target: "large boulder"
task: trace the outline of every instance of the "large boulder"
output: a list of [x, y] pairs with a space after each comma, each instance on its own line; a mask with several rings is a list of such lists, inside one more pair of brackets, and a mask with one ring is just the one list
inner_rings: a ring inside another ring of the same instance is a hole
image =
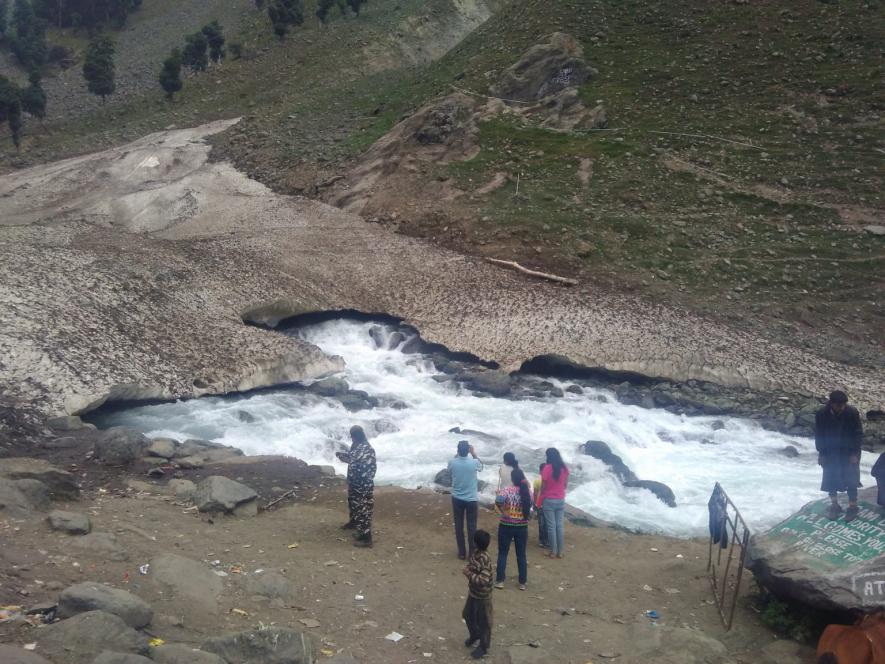
[[0, 661], [4, 664], [50, 664], [50, 662], [36, 653], [25, 650], [20, 646], [0, 644]]
[[621, 482], [632, 482], [638, 479], [636, 475], [623, 461], [620, 456], [614, 454], [609, 446], [602, 441], [590, 440], [585, 443], [581, 448], [584, 454], [588, 455], [601, 461], [608, 466], [611, 471]]
[[239, 664], [313, 664], [314, 658], [311, 643], [307, 635], [288, 628], [276, 627], [269, 627], [264, 629], [242, 632], [209, 639], [202, 644], [201, 649], [218, 655], [227, 661]]
[[223, 476], [211, 476], [199, 482], [194, 493], [193, 500], [199, 511], [204, 512], [245, 513], [257, 508], [257, 501], [258, 495], [254, 490], [247, 486]]
[[75, 477], [71, 473], [59, 469], [44, 460], [24, 457], [4, 459], [0, 466], [0, 478], [6, 478], [10, 480], [31, 479], [40, 481], [48, 487], [51, 498], [62, 500], [73, 500], [78, 498], [80, 490]]
[[178, 443], [174, 439], [166, 438], [157, 438], [150, 441], [150, 444], [146, 451], [147, 456], [165, 459], [170, 459], [174, 457], [178, 447]]
[[528, 102], [539, 100], [562, 91], [568, 88], [583, 85], [597, 73], [588, 66], [582, 55], [582, 47], [574, 38], [562, 33], [553, 33], [548, 43], [533, 46], [513, 65], [505, 70], [498, 81], [490, 89], [492, 95], [502, 99]]
[[766, 532], [752, 536], [747, 563], [758, 581], [778, 597], [826, 611], [859, 611], [885, 607], [885, 520], [875, 503], [876, 489], [861, 491], [859, 516], [849, 524], [842, 518], [832, 522], [825, 516], [830, 502], [826, 499], [809, 503], [794, 514]]
[[453, 483], [452, 475], [451, 471], [447, 468], [441, 470], [435, 475], [434, 479], [434, 483], [442, 487], [451, 488]]
[[174, 554], [163, 554], [150, 560], [149, 577], [155, 583], [160, 586], [159, 590], [175, 599], [183, 601], [203, 613], [215, 613], [218, 607], [217, 599], [224, 587], [221, 579], [202, 563]]
[[58, 510], [54, 510], [48, 515], [47, 520], [50, 526], [53, 530], [60, 531], [70, 535], [88, 535], [91, 531], [91, 522], [88, 516], [80, 513]]
[[68, 664], [90, 664], [105, 651], [145, 655], [149, 655], [149, 645], [146, 637], [130, 627], [119, 617], [102, 611], [90, 611], [46, 626], [34, 633], [39, 651], [54, 661]]
[[671, 488], [665, 484], [660, 482], [648, 480], [623, 481], [623, 486], [631, 488], [638, 488], [645, 489], [652, 492], [656, 497], [670, 507], [674, 509], [677, 505], [675, 495]]
[[269, 571], [258, 573], [254, 573], [246, 577], [245, 582], [245, 589], [251, 595], [257, 595], [265, 598], [286, 600], [291, 598], [294, 593], [294, 586], [291, 581], [281, 574], [277, 572]]
[[229, 664], [216, 654], [206, 652], [186, 645], [178, 644], [166, 644], [153, 649], [152, 653], [153, 661], [157, 664]]
[[39, 501], [40, 504], [35, 503], [28, 491], [22, 489], [30, 488], [21, 484], [36, 481], [34, 480], [12, 480], [0, 477], [0, 512], [4, 512], [15, 518], [26, 518], [34, 511], [41, 509], [43, 501]]
[[124, 427], [114, 427], [100, 433], [94, 444], [94, 458], [104, 464], [114, 466], [123, 466], [131, 464], [143, 456], [146, 450], [150, 447], [151, 443], [144, 435], [134, 430]]
[[36, 511], [47, 511], [51, 506], [51, 498], [49, 489], [44, 483], [39, 480], [33, 479], [20, 479], [14, 481], [15, 487], [24, 494], [28, 501]]
[[153, 617], [153, 609], [145, 602], [138, 597], [126, 591], [114, 588], [103, 584], [91, 582], [84, 582], [69, 587], [61, 593], [58, 603], [58, 616], [63, 619], [82, 613], [98, 610], [116, 615], [132, 628], [140, 629], [150, 624]]

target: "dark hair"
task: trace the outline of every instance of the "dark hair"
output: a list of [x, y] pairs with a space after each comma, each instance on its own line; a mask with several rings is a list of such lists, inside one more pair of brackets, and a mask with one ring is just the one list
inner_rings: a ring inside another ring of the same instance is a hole
[[477, 550], [482, 551], [487, 550], [491, 540], [490, 534], [484, 530], [480, 529], [475, 531], [473, 540]]
[[466, 457], [469, 451], [469, 442], [466, 440], [458, 441], [457, 448], [457, 454], [462, 457]]
[[555, 448], [551, 447], [546, 450], [546, 459], [548, 464], [552, 465], [553, 469], [553, 478], [558, 480], [563, 469], [567, 470], [567, 468], [561, 457], [560, 452]]
[[848, 398], [847, 394], [843, 391], [839, 390], [835, 390], [830, 393], [829, 398], [829, 402], [833, 404], [845, 404], [848, 402]]
[[366, 435], [362, 427], [358, 425], [353, 425], [350, 430], [350, 435], [353, 442], [359, 444], [368, 444], [368, 440]]
[[512, 452], [506, 452], [503, 456], [504, 465], [517, 469], [519, 468], [519, 463], [515, 456]]
[[526, 476], [523, 471], [517, 468], [511, 472], [511, 478], [513, 485], [518, 486], [520, 492], [523, 515], [526, 520], [530, 519], [531, 515], [532, 503], [531, 494]]
[[539, 471], [543, 471], [544, 467], [547, 465], [546, 462], [542, 462], [539, 467]]

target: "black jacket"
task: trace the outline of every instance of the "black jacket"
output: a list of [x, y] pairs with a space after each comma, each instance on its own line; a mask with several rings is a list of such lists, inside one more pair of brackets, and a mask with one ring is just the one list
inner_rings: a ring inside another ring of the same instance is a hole
[[823, 456], [860, 456], [861, 448], [863, 434], [860, 416], [856, 408], [847, 405], [841, 414], [837, 415], [827, 405], [816, 412], [815, 419], [815, 442], [817, 451]]

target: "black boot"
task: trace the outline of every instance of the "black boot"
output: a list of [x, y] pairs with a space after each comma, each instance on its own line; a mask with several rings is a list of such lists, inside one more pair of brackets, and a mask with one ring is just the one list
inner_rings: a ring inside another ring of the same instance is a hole
[[373, 543], [371, 534], [355, 537], [353, 544], [355, 547], [366, 548], [371, 548]]
[[355, 523], [352, 521], [348, 521], [348, 522], [341, 526], [340, 529], [345, 530], [351, 530], [355, 528]]

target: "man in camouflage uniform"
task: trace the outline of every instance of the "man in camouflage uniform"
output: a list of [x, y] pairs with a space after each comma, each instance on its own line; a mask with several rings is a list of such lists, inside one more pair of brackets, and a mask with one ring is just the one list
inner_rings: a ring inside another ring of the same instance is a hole
[[353, 426], [350, 430], [352, 445], [349, 452], [337, 452], [338, 459], [349, 465], [347, 470], [349, 520], [342, 528], [355, 530], [354, 539], [354, 546], [363, 547], [372, 547], [371, 523], [374, 505], [374, 478], [376, 471], [376, 454], [369, 442], [363, 429], [359, 426]]

